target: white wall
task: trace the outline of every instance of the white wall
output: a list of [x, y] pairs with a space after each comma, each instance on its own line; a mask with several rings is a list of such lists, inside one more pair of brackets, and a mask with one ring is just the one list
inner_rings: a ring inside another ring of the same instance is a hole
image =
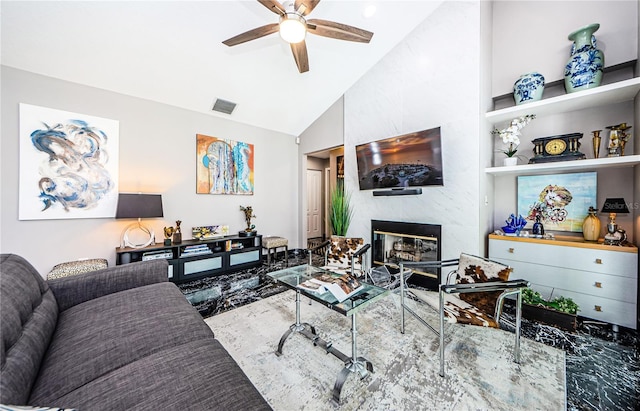
[[[26, 257], [43, 276], [57, 263], [84, 257], [100, 257], [109, 259], [110, 266], [115, 263], [115, 250], [122, 230], [130, 221], [108, 219], [46, 220], [18, 221], [19, 102], [118, 120], [120, 124], [119, 192], [162, 193], [165, 219], [148, 220], [161, 242], [163, 226], [175, 225], [175, 220], [182, 219], [183, 239], [189, 239], [192, 226], [219, 224], [228, 224], [232, 232], [244, 229], [244, 217], [238, 207], [252, 205], [256, 216], [254, 222], [259, 233], [284, 236], [290, 239], [290, 248], [298, 247], [298, 170], [296, 162], [298, 147], [295, 143], [295, 137], [141, 99], [50, 78], [3, 66], [1, 75], [2, 97], [2, 116], [0, 212], [0, 252], [16, 253]], [[195, 194], [195, 137], [197, 133], [255, 144], [255, 194], [251, 196], [213, 195]]]
[[636, 59], [638, 51], [637, 29], [638, 25], [638, 1], [625, 0], [621, 1], [606, 0], [608, 1], [495, 1], [493, 8], [493, 70], [492, 95], [497, 96], [513, 92], [513, 84], [522, 74], [537, 71], [544, 75], [546, 82], [556, 81], [564, 78], [564, 68], [569, 58], [572, 42], [567, 38], [570, 33], [591, 23], [600, 23], [600, 28], [595, 34], [598, 46], [605, 55], [605, 66], [607, 67]]
[[[477, 240], [486, 233], [480, 221], [480, 168], [479, 144], [483, 139], [479, 138], [480, 122], [480, 51], [481, 47], [480, 24], [480, 1], [462, 2], [455, 1], [443, 4], [345, 94], [344, 130], [345, 152], [345, 187], [352, 192], [355, 214], [347, 235], [370, 239], [370, 220], [375, 219], [438, 224], [442, 225], [442, 258], [456, 258], [462, 251], [483, 254], [482, 244]], [[358, 191], [355, 145], [379, 139], [435, 127], [441, 127], [443, 159], [444, 187], [424, 187], [422, 196], [372, 197], [372, 190]]]
[[[306, 175], [306, 171], [309, 167], [307, 164], [307, 154], [342, 146], [344, 141], [344, 100], [342, 96], [320, 117], [300, 135], [300, 144], [298, 150], [298, 167], [302, 175]], [[298, 215], [298, 223], [300, 227], [298, 241], [301, 244], [306, 244], [307, 222], [306, 218], [307, 202], [306, 190], [307, 186], [305, 177], [299, 180], [299, 195], [300, 209]]]

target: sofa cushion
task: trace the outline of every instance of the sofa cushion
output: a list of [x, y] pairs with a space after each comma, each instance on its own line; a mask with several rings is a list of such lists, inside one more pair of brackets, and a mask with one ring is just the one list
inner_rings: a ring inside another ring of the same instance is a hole
[[58, 315], [58, 307], [53, 294], [43, 279], [30, 263], [21, 257], [10, 254], [1, 254], [0, 259], [0, 311], [2, 316], [0, 344], [0, 403], [6, 404], [23, 405], [27, 404], [28, 396], [36, 378], [43, 358], [55, 329]]
[[76, 407], [72, 404], [61, 404], [58, 400], [68, 394], [118, 369], [166, 349], [199, 339], [211, 340], [213, 335], [200, 316], [187, 301], [174, 283], [162, 282], [107, 295], [75, 305], [60, 313], [53, 340], [42, 364], [39, 376], [33, 388], [29, 402], [33, 404], [51, 404]]
[[57, 400], [55, 404], [62, 404], [82, 410], [100, 411], [127, 410], [145, 411], [170, 410], [270, 410], [269, 406], [232, 358], [218, 341], [210, 337], [205, 339], [196, 340], [158, 351], [133, 363], [111, 370]]

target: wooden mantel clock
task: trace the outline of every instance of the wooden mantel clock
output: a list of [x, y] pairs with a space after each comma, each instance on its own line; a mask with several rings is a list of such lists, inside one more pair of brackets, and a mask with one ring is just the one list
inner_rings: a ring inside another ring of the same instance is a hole
[[532, 140], [534, 147], [534, 157], [529, 160], [529, 164], [572, 160], [585, 159], [586, 155], [579, 151], [580, 141], [583, 135], [582, 133], [573, 133], [571, 134], [559, 135], [539, 138]]

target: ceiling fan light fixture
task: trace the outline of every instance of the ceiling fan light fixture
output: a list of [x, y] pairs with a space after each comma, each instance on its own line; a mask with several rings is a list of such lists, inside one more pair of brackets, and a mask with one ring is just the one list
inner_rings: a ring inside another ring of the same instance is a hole
[[287, 13], [281, 17], [279, 25], [279, 32], [282, 39], [289, 43], [295, 44], [304, 40], [306, 35], [307, 28], [305, 19], [300, 15], [296, 13]]

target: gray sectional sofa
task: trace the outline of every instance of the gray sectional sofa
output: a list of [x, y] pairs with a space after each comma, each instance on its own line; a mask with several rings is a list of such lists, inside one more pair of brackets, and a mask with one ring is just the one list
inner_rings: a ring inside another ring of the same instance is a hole
[[11, 254], [1, 254], [0, 259], [0, 313], [1, 317], [0, 356], [0, 404], [27, 405], [96, 410], [269, 410], [269, 406], [226, 350], [214, 337], [213, 333], [175, 285], [167, 281], [167, 262], [160, 260], [123, 265], [79, 275], [47, 281], [24, 258]]

